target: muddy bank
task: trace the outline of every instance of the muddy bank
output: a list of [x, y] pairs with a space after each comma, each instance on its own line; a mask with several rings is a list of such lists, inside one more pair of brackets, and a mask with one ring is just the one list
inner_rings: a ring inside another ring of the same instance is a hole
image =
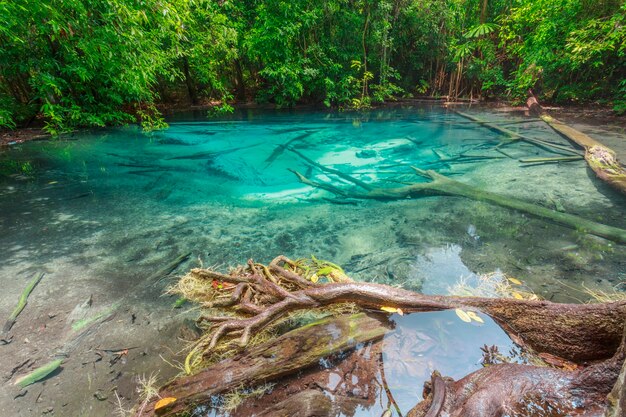
[[0, 130], [0, 147], [5, 146], [9, 146], [35, 140], [45, 140], [52, 137], [43, 130], [44, 129], [38, 128], [19, 128], [12, 130]]

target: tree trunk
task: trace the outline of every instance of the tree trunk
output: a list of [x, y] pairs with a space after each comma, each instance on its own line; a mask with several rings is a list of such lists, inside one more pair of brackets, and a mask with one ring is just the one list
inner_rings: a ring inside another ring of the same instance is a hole
[[[561, 225], [577, 230], [583, 230], [588, 233], [608, 239], [622, 244], [626, 244], [626, 230], [594, 222], [571, 214], [559, 212], [512, 197], [502, 195], [480, 189], [467, 184], [456, 181], [430, 170], [426, 171], [414, 168], [417, 174], [433, 180], [427, 183], [417, 183], [397, 188], [375, 188], [371, 185], [361, 185], [361, 181], [352, 178], [343, 172], [341, 177], [363, 188], [365, 192], [341, 189], [331, 184], [311, 181], [298, 172], [293, 171], [302, 183], [331, 192], [342, 198], [385, 200], [399, 200], [409, 198], [414, 198], [426, 195], [437, 195], [460, 196], [516, 210], [541, 218], [549, 220]], [[329, 168], [324, 168], [327, 172], [334, 173]]]
[[617, 158], [616, 153], [611, 149], [583, 133], [548, 115], [541, 106], [535, 96], [529, 90], [529, 97], [527, 101], [527, 105], [532, 113], [537, 115], [553, 129], [567, 139], [583, 148], [585, 151], [584, 157], [590, 167], [595, 173], [597, 177], [606, 182], [615, 189], [626, 194], [626, 170]]
[[[362, 314], [325, 319], [310, 325], [294, 330], [264, 344], [254, 347], [231, 359], [227, 359], [209, 367], [197, 374], [177, 379], [166, 385], [159, 391], [159, 397], [163, 398], [172, 397], [177, 399], [171, 406], [158, 410], [157, 415], [172, 416], [185, 410], [193, 404], [210, 402], [211, 396], [234, 390], [242, 386], [258, 385], [298, 371], [319, 363], [319, 360], [339, 352], [354, 348], [357, 344], [379, 339], [393, 326], [384, 315], [372, 316]], [[154, 416], [154, 406], [159, 399], [155, 398], [145, 409], [143, 417]]]
[[188, 60], [186, 56], [182, 58], [183, 68], [183, 72], [187, 89], [189, 99], [192, 105], [197, 105], [198, 103], [197, 95], [196, 91], [190, 71]]

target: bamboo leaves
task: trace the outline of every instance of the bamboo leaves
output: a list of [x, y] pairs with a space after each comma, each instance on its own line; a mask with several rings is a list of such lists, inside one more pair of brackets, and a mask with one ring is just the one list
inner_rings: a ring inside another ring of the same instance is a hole
[[44, 275], [43, 271], [34, 277], [29, 283], [23, 291], [19, 297], [17, 305], [9, 317], [3, 328], [3, 332], [8, 332], [12, 327], [16, 320], [18, 316], [23, 310], [27, 304], [28, 298], [33, 290], [41, 280]]
[[24, 388], [41, 380], [45, 378], [58, 369], [63, 362], [64, 359], [55, 359], [27, 374], [17, 379], [14, 384], [20, 387], [20, 388]]

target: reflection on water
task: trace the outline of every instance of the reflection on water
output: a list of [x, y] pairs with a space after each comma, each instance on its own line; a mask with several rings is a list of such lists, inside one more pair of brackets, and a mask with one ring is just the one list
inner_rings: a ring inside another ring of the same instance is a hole
[[453, 311], [449, 311], [413, 314], [402, 317], [394, 315], [393, 319], [397, 325], [396, 330], [385, 336], [383, 347], [383, 358], [386, 379], [394, 398], [404, 414], [422, 399], [423, 383], [429, 380], [433, 370], [439, 371], [442, 375], [458, 379], [482, 367], [483, 352], [479, 349], [485, 345], [496, 345], [499, 351], [506, 355], [515, 348], [514, 344], [502, 329], [489, 317], [481, 314], [485, 324], [476, 322], [468, 323], [461, 321]]
[[[436, 370], [445, 376], [459, 379], [483, 367], [483, 345], [494, 346], [504, 355], [510, 357], [512, 362], [520, 362], [516, 352], [516, 347], [503, 330], [489, 317], [481, 314], [484, 323], [462, 321], [453, 310], [444, 311], [412, 314], [404, 316], [394, 315], [390, 316], [391, 330], [379, 341], [358, 345], [354, 351], [344, 352], [321, 360], [318, 365], [269, 388], [262, 396], [249, 399], [231, 413], [223, 411], [230, 397], [214, 397], [214, 409], [203, 408], [200, 415], [241, 417], [255, 414], [278, 403], [277, 409], [286, 410], [279, 405], [294, 401], [294, 396], [307, 396], [307, 405], [310, 411], [318, 408], [326, 411], [319, 415], [358, 417], [380, 417], [386, 410], [390, 410], [393, 416], [404, 415], [421, 400], [424, 383], [430, 381], [431, 373]], [[279, 412], [271, 415], [286, 415]]]
[[[198, 265], [234, 265], [251, 258], [266, 263], [280, 253], [294, 258], [313, 255], [340, 264], [354, 279], [386, 283], [429, 293], [444, 293], [460, 279], [499, 271], [522, 280], [529, 288], [545, 298], [563, 301], [585, 300], [588, 296], [573, 289], [583, 284], [608, 290], [626, 278], [624, 247], [503, 209], [457, 197], [438, 197], [392, 202], [365, 201], [343, 204], [327, 192], [300, 184], [290, 168], [316, 180], [347, 188], [352, 184], [320, 168], [320, 164], [350, 175], [361, 181], [387, 187], [418, 181], [410, 166], [433, 169], [462, 181], [503, 194], [511, 195], [625, 228], [624, 200], [589, 175], [584, 162], [521, 167], [516, 158], [553, 156], [525, 142], [506, 145], [510, 159], [494, 149], [503, 139], [494, 132], [438, 108], [400, 108], [359, 113], [250, 112], [219, 121], [175, 121], [168, 130], [144, 135], [133, 126], [82, 133], [56, 140], [18, 145], [0, 153], [0, 282], [5, 294], [0, 300], [0, 313], [8, 315], [22, 288], [37, 270], [47, 272], [24, 314], [45, 328], [61, 327], [69, 311], [92, 295], [98, 308], [121, 299], [134, 300], [120, 310], [129, 315], [108, 324], [105, 340], [124, 331], [135, 336], [132, 345], [152, 345], [162, 327], [180, 318], [171, 308], [174, 300], [160, 296], [167, 282], [146, 286], [144, 280], [179, 256], [191, 252], [192, 256], [175, 271], [173, 276]], [[456, 351], [459, 340], [445, 338], [447, 320], [432, 317], [421, 331], [409, 337], [423, 349]], [[92, 399], [94, 393], [70, 388], [72, 359], [59, 377], [59, 388], [47, 387], [49, 398], [65, 395], [69, 403], [93, 407], [106, 407]], [[525, 133], [555, 142], [563, 141], [541, 124], [514, 124]], [[13, 343], [3, 347], [2, 359], [17, 354], [24, 361], [35, 353], [26, 346]], [[42, 357], [48, 354], [45, 341], [56, 333], [42, 331], [36, 353]], [[28, 327], [18, 321], [14, 329], [22, 339], [31, 337]], [[397, 365], [397, 380], [406, 382], [403, 365]], [[10, 371], [15, 364], [3, 359], [0, 371]], [[7, 392], [8, 412], [14, 414], [12, 396]], [[141, 370], [142, 357], [137, 357], [133, 372]], [[462, 154], [489, 157], [453, 159]], [[465, 356], [475, 363], [475, 351], [467, 351]], [[484, 118], [497, 119], [501, 115], [483, 114]], [[112, 384], [105, 377], [93, 383]]]

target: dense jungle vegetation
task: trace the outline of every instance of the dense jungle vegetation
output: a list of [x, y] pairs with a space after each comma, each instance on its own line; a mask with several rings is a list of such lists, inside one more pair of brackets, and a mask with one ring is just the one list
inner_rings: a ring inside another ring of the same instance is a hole
[[521, 99], [530, 87], [550, 102], [579, 102], [596, 101], [612, 105], [617, 112], [626, 112], [626, 4], [621, 0], [155, 0], [0, 0], [0, 127], [26, 125], [39, 117], [52, 134], [80, 126], [98, 126], [138, 121], [149, 129], [162, 125], [158, 104], [221, 102], [213, 111], [230, 111], [233, 100], [253, 100], [287, 106], [302, 103], [322, 103], [328, 106], [360, 108], [394, 97], [424, 95], [455, 98], [459, 97]]

